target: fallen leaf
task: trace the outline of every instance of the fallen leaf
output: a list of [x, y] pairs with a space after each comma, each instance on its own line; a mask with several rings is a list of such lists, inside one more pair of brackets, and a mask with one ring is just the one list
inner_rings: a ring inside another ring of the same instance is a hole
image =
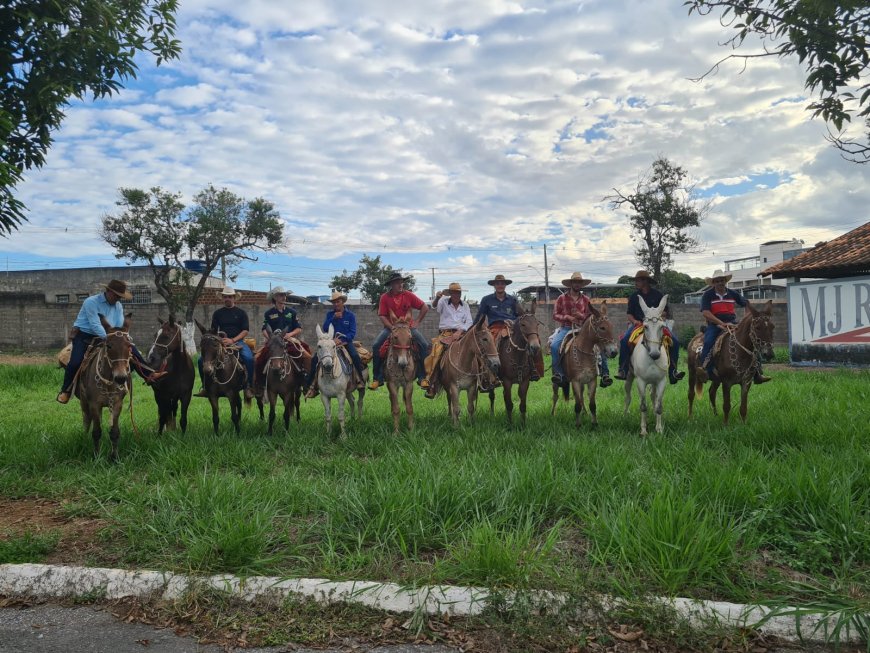
[[643, 630], [641, 630], [634, 632], [624, 632], [616, 631], [612, 629], [608, 628], [608, 632], [615, 638], [621, 641], [628, 642], [633, 642], [641, 638], [644, 633]]

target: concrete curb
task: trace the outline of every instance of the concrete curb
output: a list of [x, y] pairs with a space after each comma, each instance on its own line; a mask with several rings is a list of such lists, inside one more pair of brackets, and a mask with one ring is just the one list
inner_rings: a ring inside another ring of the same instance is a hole
[[[95, 599], [144, 598], [158, 596], [166, 600], [177, 600], [191, 588], [210, 588], [226, 592], [246, 601], [263, 598], [305, 597], [322, 603], [341, 602], [353, 603], [392, 612], [409, 612], [422, 611], [428, 614], [477, 615], [485, 609], [493, 595], [488, 589], [476, 587], [434, 586], [411, 588], [395, 584], [366, 581], [332, 581], [325, 579], [286, 579], [260, 576], [243, 578], [227, 574], [201, 577], [153, 571], [131, 571], [115, 569], [33, 564], [2, 564], [0, 568], [0, 595], [51, 598], [91, 597]], [[661, 602], [670, 606], [692, 623], [700, 625], [713, 621], [727, 626], [753, 628], [770, 612], [766, 607], [711, 601], [661, 598]], [[834, 625], [814, 615], [774, 616], [757, 629], [763, 633], [791, 641], [814, 640], [823, 641]], [[532, 591], [523, 596], [534, 606], [565, 604], [567, 597], [554, 592]], [[840, 636], [841, 641], [858, 641], [858, 634], [852, 629]], [[617, 605], [617, 601], [611, 600], [609, 605]]]

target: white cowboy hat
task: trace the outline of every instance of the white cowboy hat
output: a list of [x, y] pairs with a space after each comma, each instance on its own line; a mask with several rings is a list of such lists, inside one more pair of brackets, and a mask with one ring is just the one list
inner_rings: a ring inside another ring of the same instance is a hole
[[221, 291], [221, 296], [226, 297], [230, 296], [235, 297], [239, 295], [236, 290], [230, 286], [225, 286]]
[[346, 294], [340, 292], [335, 290], [333, 290], [328, 302], [334, 302], [340, 299], [346, 302], [348, 298]]
[[705, 281], [708, 286], [713, 286], [713, 280], [719, 278], [724, 278], [726, 283], [732, 279], [733, 275], [730, 273], [724, 273], [721, 269], [717, 269], [710, 277], [706, 277]]
[[581, 283], [581, 287], [585, 287], [591, 283], [591, 280], [582, 278], [584, 276], [579, 272], [575, 272], [568, 278], [562, 280], [562, 285], [566, 286], [570, 286], [573, 282], [580, 281]]
[[275, 295], [282, 294], [286, 296], [292, 294], [292, 292], [284, 289], [282, 286], [276, 286], [271, 289], [267, 295], [267, 299], [272, 300], [274, 299]]

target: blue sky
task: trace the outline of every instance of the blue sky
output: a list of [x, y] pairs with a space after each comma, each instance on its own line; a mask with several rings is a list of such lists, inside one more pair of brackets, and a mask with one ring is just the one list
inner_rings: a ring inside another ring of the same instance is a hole
[[239, 269], [238, 287], [260, 289], [279, 284], [301, 294], [325, 294], [332, 275], [355, 266], [364, 252], [417, 275], [421, 294], [428, 295], [433, 267], [438, 288], [459, 280], [472, 296], [487, 292], [486, 280], [500, 271], [523, 285], [543, 281], [543, 244], [556, 281], [576, 270], [605, 283], [636, 269], [626, 215], [610, 210], [603, 198], [617, 188], [627, 192], [658, 155], [666, 156], [689, 171], [700, 196], [712, 202], [712, 212], [697, 234], [706, 247], [701, 253], [677, 257], [676, 268], [702, 277], [727, 259], [756, 253], [760, 241], [796, 237], [812, 243], [866, 222], [868, 167], [847, 163], [824, 141], [824, 123], [809, 120], [801, 70], [794, 61], [770, 59], [723, 65], [718, 74], [691, 82], [727, 53], [717, 45], [726, 36], [715, 17], [687, 16], [681, 2], [660, 0], [420, 2], [399, 4], [382, 0], [332, 1], [288, 5], [267, 0], [186, 0], [177, 15], [183, 56], [158, 68], [141, 56], [139, 78], [111, 100], [73, 104], [43, 169], [29, 174], [19, 193], [30, 209], [30, 223], [0, 244], [0, 264], [12, 269], [116, 264], [113, 253], [98, 237], [99, 217], [113, 210], [118, 187], [160, 187], [182, 193], [187, 201], [209, 182], [249, 198], [261, 196], [273, 201], [287, 223], [285, 247]]

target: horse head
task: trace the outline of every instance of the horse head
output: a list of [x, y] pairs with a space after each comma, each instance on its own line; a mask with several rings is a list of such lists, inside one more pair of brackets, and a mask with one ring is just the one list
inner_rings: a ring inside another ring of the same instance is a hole
[[160, 369], [165, 363], [171, 353], [179, 350], [184, 351], [184, 346], [181, 326], [175, 322], [175, 317], [171, 314], [168, 320], [164, 320], [159, 317], [157, 319], [160, 325], [153, 343], [148, 355], [147, 362], [150, 367], [154, 369]]
[[223, 348], [222, 341], [220, 334], [216, 329], [207, 328], [197, 320], [194, 320], [202, 335], [200, 343], [200, 347], [203, 375], [214, 375], [215, 366], [222, 353]]
[[284, 332], [280, 329], [273, 330], [267, 326], [267, 331], [269, 334], [269, 338], [267, 345], [270, 358], [282, 358], [286, 352], [286, 344], [284, 340]]
[[663, 315], [667, 305], [668, 297], [665, 295], [657, 307], [653, 308], [648, 307], [643, 298], [639, 297], [640, 306], [644, 314], [643, 326], [644, 328], [643, 339], [643, 343], [648, 352], [651, 359], [658, 360], [661, 356], [661, 349], [663, 333], [665, 322]]
[[541, 342], [538, 330], [539, 323], [535, 315], [537, 306], [535, 298], [530, 302], [530, 307], [527, 312], [522, 305], [518, 306], [518, 316], [515, 323], [516, 329], [527, 344], [531, 354], [536, 355], [541, 348]]
[[403, 369], [407, 368], [411, 361], [410, 353], [412, 345], [412, 336], [411, 329], [412, 319], [412, 314], [409, 310], [405, 316], [398, 318], [391, 312], [393, 320], [393, 324], [390, 335], [390, 349], [396, 351], [396, 362], [399, 368]]
[[106, 357], [110, 365], [111, 374], [115, 383], [119, 385], [126, 385], [130, 376], [130, 362], [132, 347], [132, 342], [129, 335], [129, 327], [132, 314], [128, 313], [125, 317], [123, 324], [120, 328], [110, 326], [101, 314], [100, 321], [107, 334], [105, 342]]
[[751, 317], [749, 335], [752, 347], [761, 357], [763, 361], [768, 362], [774, 359], [773, 342], [775, 326], [772, 317], [772, 301], [768, 300], [763, 310], [757, 310], [751, 304], [747, 304]]
[[591, 315], [584, 326], [588, 325], [593, 339], [594, 343], [602, 347], [609, 358], [613, 358], [617, 355], [618, 351], [615, 339], [613, 333], [613, 328], [607, 316], [607, 312], [606, 301], [603, 301], [599, 308], [590, 303], [590, 309]]
[[485, 360], [492, 373], [497, 375], [500, 368], [500, 360], [493, 336], [483, 320], [474, 325], [466, 335], [470, 334], [474, 339], [478, 351]]
[[331, 323], [327, 332], [323, 331], [319, 324], [316, 327], [317, 343], [317, 354], [320, 365], [327, 374], [331, 374], [336, 363], [336, 344], [334, 340], [334, 331], [333, 326]]

